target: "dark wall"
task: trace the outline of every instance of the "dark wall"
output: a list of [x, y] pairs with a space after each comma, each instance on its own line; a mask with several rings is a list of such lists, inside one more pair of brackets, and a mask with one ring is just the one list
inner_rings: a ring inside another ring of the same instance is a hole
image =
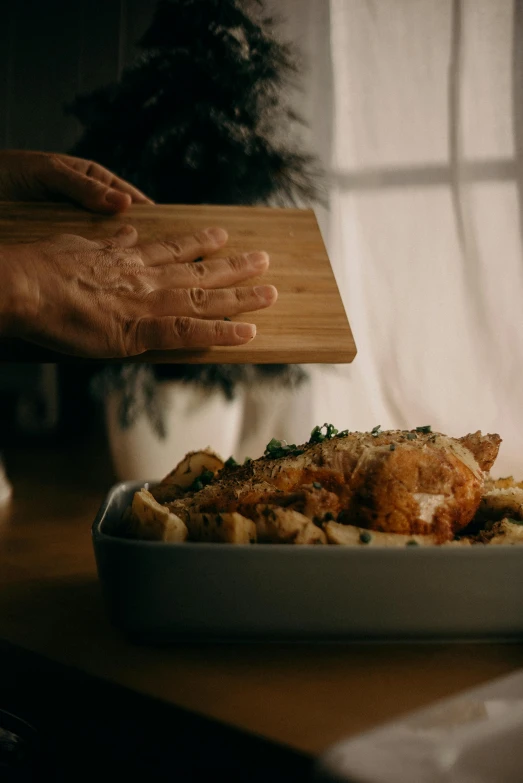
[[0, 0], [0, 148], [10, 148], [67, 151], [79, 134], [79, 124], [72, 118], [64, 115], [64, 105], [77, 94], [117, 80], [125, 66], [133, 58], [133, 45], [149, 24], [155, 5], [155, 0]]
[[[156, 0], [0, 0], [0, 148], [68, 151], [80, 132], [79, 123], [64, 113], [64, 106], [77, 94], [118, 80], [122, 70], [134, 57], [133, 45], [150, 23]], [[72, 435], [83, 424], [88, 426], [93, 407], [88, 391], [88, 378], [78, 369], [61, 368], [56, 370], [35, 365], [4, 365], [0, 366], [0, 447], [13, 437], [18, 440], [22, 436], [44, 436], [55, 432], [59, 424]]]

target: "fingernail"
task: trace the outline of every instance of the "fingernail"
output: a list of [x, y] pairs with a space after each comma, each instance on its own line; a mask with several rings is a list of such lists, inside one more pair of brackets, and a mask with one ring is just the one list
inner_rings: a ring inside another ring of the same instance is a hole
[[228, 236], [227, 232], [223, 229], [219, 227], [213, 227], [205, 230], [206, 235], [212, 240], [218, 243], [222, 244], [227, 240]]
[[235, 330], [235, 334], [239, 337], [243, 339], [253, 339], [256, 334], [256, 329], [255, 325], [241, 323], [236, 325]]
[[260, 299], [265, 302], [270, 302], [274, 300], [277, 292], [274, 286], [270, 285], [262, 285], [260, 286], [255, 286], [254, 291], [255, 295]]
[[252, 252], [245, 255], [246, 260], [256, 269], [264, 269], [268, 267], [269, 263], [269, 257], [267, 253], [263, 251], [258, 252]]

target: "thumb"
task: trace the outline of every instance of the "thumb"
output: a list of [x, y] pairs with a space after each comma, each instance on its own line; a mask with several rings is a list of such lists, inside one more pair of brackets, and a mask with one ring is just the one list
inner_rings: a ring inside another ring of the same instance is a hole
[[56, 191], [88, 209], [96, 212], [113, 213], [123, 211], [130, 205], [132, 200], [129, 195], [116, 190], [70, 167], [62, 161], [55, 161], [54, 172], [50, 184]]

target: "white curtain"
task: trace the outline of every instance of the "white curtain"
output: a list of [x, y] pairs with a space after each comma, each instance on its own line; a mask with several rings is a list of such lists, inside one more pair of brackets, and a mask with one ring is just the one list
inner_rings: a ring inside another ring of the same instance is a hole
[[341, 428], [365, 430], [379, 424], [386, 429], [431, 424], [433, 429], [457, 436], [477, 429], [499, 433], [504, 440], [495, 472], [523, 476], [523, 276], [521, 189], [523, 180], [523, 16], [521, 0], [288, 0], [277, 7], [288, 17], [284, 32], [300, 45], [310, 64], [300, 105], [310, 124], [309, 141], [328, 171], [330, 210], [317, 212], [360, 353], [351, 366], [314, 369], [307, 426], [329, 420]]

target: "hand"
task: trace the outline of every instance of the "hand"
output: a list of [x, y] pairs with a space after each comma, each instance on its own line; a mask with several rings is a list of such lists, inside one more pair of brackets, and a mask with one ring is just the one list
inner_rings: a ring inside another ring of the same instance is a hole
[[8, 150], [0, 152], [0, 201], [63, 201], [69, 200], [92, 211], [111, 214], [123, 211], [133, 203], [152, 204], [153, 202], [138, 190], [100, 165], [86, 160], [62, 154], [25, 151]]
[[218, 228], [165, 241], [137, 244], [137, 231], [131, 226], [123, 226], [112, 239], [91, 241], [75, 235], [62, 234], [34, 243], [0, 246], [0, 321], [4, 336], [19, 337], [58, 351], [91, 358], [124, 358], [150, 350], [166, 350], [182, 348], [202, 348], [214, 345], [241, 345], [250, 341], [257, 333], [253, 324], [226, 321], [223, 317], [265, 308], [275, 302], [278, 294], [273, 286], [234, 287], [239, 283], [265, 272], [269, 263], [267, 253], [255, 253], [194, 263], [195, 259], [206, 256], [222, 247], [228, 238], [226, 232]]

